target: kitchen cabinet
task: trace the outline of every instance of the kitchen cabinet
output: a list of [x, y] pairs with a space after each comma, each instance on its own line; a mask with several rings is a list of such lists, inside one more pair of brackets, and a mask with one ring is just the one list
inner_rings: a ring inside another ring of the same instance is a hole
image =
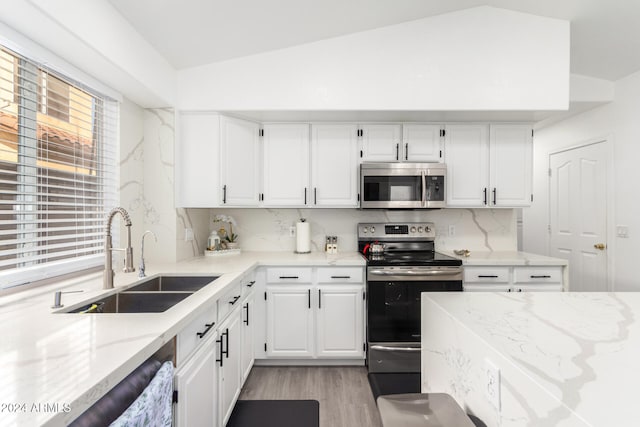
[[175, 157], [176, 161], [175, 174], [176, 185], [175, 200], [177, 207], [192, 207], [211, 208], [220, 206], [220, 177], [218, 167], [220, 160], [220, 146], [219, 142], [220, 126], [220, 115], [215, 113], [189, 112], [180, 112], [177, 116], [177, 134], [175, 148]]
[[260, 127], [257, 123], [224, 116], [220, 116], [220, 179], [221, 205], [231, 207], [238, 206], [258, 206], [260, 200], [261, 160], [261, 154], [259, 149]]
[[320, 357], [363, 357], [363, 307], [363, 286], [340, 284], [330, 284], [317, 286], [316, 335], [317, 348], [316, 355]]
[[506, 125], [464, 124], [466, 125], [447, 125], [445, 131], [445, 158], [448, 170], [447, 207], [517, 207], [530, 205], [532, 197], [532, 146], [531, 127], [527, 125], [512, 124]]
[[201, 345], [191, 358], [183, 365], [179, 365], [174, 377], [174, 387], [178, 394], [178, 400], [174, 407], [174, 424], [178, 427], [209, 427], [217, 425], [218, 371], [216, 365], [217, 343], [218, 336], [216, 332], [212, 332]]
[[443, 126], [439, 124], [405, 123], [402, 127], [403, 134], [402, 143], [403, 155], [402, 160], [411, 162], [442, 162], [443, 158], [442, 145], [442, 132]]
[[357, 124], [312, 124], [311, 155], [311, 186], [312, 190], [310, 196], [313, 206], [320, 207], [358, 207], [358, 169], [357, 146]]
[[402, 154], [402, 125], [398, 124], [364, 124], [359, 126], [357, 133], [361, 139], [362, 143], [362, 161], [373, 162], [380, 162], [399, 161], [403, 159]]
[[231, 414], [236, 401], [238, 397], [242, 386], [240, 369], [241, 359], [241, 311], [238, 307], [231, 312], [226, 320], [220, 324], [218, 331], [219, 336], [218, 343], [221, 349], [219, 361], [218, 378], [219, 376], [219, 425], [225, 425]]
[[255, 296], [254, 287], [256, 282], [255, 278], [255, 274], [252, 273], [245, 276], [242, 280], [243, 292], [243, 296], [240, 307], [242, 324], [241, 325], [241, 359], [240, 363], [241, 379], [242, 384], [246, 380], [253, 366], [255, 358], [254, 343], [254, 335], [256, 317], [255, 316]]
[[507, 292], [562, 291], [564, 287], [562, 266], [464, 266], [464, 291]]
[[263, 157], [264, 180], [262, 194], [262, 204], [267, 207], [271, 206], [288, 207], [306, 206], [310, 200], [309, 170], [310, 166], [309, 151], [309, 124], [264, 124]]
[[266, 289], [267, 334], [266, 351], [267, 357], [309, 358], [314, 355], [313, 340], [313, 312], [311, 308], [311, 285], [272, 285], [268, 284]]

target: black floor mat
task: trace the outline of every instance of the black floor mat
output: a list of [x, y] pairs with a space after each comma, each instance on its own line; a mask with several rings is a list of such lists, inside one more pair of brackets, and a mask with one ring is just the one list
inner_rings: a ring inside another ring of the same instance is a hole
[[379, 395], [413, 393], [420, 393], [420, 373], [369, 373], [368, 377], [369, 382], [375, 401]]
[[238, 400], [235, 406], [226, 427], [319, 427], [319, 402], [315, 400]]

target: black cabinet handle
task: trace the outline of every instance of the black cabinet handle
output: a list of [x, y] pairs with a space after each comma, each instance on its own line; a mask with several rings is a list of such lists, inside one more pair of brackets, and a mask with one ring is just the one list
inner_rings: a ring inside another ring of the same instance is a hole
[[551, 278], [551, 276], [549, 275], [530, 275], [530, 278]]
[[484, 196], [484, 200], [483, 202], [486, 207], [487, 203], [487, 188], [485, 187], [483, 191]]
[[522, 292], [522, 289], [520, 288], [518, 288], [517, 292]]
[[318, 289], [318, 299], [319, 309], [321, 309], [321, 291], [322, 290]]
[[397, 143], [396, 146], [396, 160], [399, 160], [399, 143]]
[[496, 188], [494, 187], [492, 192], [493, 194], [493, 205], [496, 205]]
[[255, 281], [251, 281], [246, 285], [248, 287], [252, 287], [255, 283]]
[[478, 278], [498, 278], [498, 276], [496, 275], [478, 275]]
[[224, 185], [223, 188], [223, 204], [226, 204], [226, 197], [227, 189], [227, 185]]
[[317, 187], [314, 187], [314, 204], [317, 204]]
[[244, 307], [245, 310], [246, 308], [246, 320], [243, 321], [248, 327], [249, 323], [249, 303], [247, 302]]
[[310, 310], [311, 306], [311, 291], [309, 288], [308, 293], [308, 307]]
[[510, 288], [506, 291], [508, 292], [512, 292], [512, 289]]
[[408, 160], [408, 143], [405, 143], [405, 160]]
[[205, 328], [206, 327], [203, 332], [198, 332], [197, 335], [200, 339], [204, 337], [215, 324], [215, 322], [209, 324], [205, 324]]
[[297, 279], [300, 277], [298, 276], [279, 276], [280, 279]]
[[332, 274], [331, 278], [334, 279], [350, 279], [350, 276], [333, 276]]
[[304, 191], [304, 203], [306, 206], [307, 202], [307, 189], [305, 186]]
[[216, 359], [216, 362], [219, 362], [221, 368], [223, 365], [223, 344], [222, 337], [215, 342], [220, 344], [220, 359]]
[[228, 327], [222, 335], [225, 336], [225, 344], [226, 350], [223, 351], [223, 354], [224, 352], [226, 358], [229, 358], [229, 332]]
[[232, 301], [229, 301], [229, 304], [233, 305], [239, 300], [241, 296], [239, 294], [237, 297], [236, 295]]

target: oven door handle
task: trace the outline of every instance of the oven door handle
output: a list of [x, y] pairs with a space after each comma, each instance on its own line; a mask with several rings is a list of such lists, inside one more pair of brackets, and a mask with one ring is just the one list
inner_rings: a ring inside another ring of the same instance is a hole
[[450, 275], [454, 275], [461, 272], [460, 268], [455, 270], [447, 270], [443, 271], [439, 270], [429, 271], [395, 271], [377, 270], [373, 270], [369, 271], [370, 276], [371, 275], [396, 276], [427, 276]]
[[371, 350], [388, 351], [410, 352], [419, 352], [421, 351], [421, 347], [396, 347], [377, 345], [373, 345], [369, 347]]

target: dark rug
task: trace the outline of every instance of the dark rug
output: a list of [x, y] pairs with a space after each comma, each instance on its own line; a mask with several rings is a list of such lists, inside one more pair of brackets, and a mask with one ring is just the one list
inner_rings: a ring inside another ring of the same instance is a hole
[[369, 373], [368, 376], [369, 383], [375, 400], [381, 395], [415, 393], [420, 393], [421, 388], [420, 383], [420, 373]]
[[238, 399], [226, 427], [319, 427], [319, 402], [316, 400], [239, 400]]

